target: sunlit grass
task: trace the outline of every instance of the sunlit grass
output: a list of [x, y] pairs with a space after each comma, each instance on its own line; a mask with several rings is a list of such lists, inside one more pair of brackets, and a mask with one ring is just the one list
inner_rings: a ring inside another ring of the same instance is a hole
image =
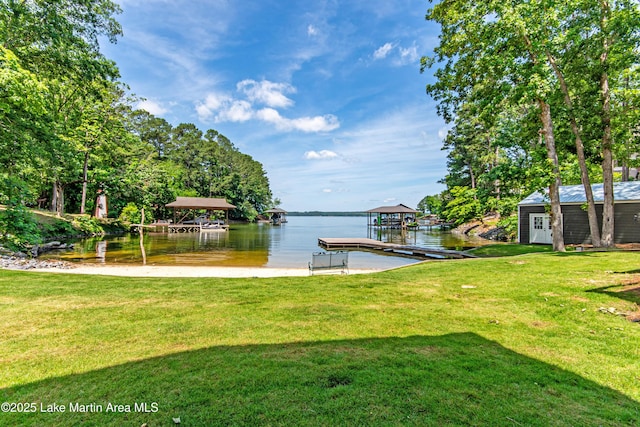
[[552, 249], [550, 245], [520, 244], [511, 243], [513, 244], [502, 243], [504, 244], [494, 244], [481, 246], [469, 250], [468, 252], [481, 257], [497, 257], [521, 255], [529, 253], [552, 252]]
[[356, 425], [637, 425], [640, 420], [640, 326], [623, 315], [638, 312], [640, 277], [638, 253], [532, 254], [514, 257], [426, 263], [371, 275], [243, 279], [158, 279], [86, 276], [0, 271], [0, 381], [2, 401], [70, 402], [158, 402], [157, 413], [21, 414], [0, 413], [0, 424], [21, 425], [171, 425], [171, 418], [180, 416], [184, 425], [253, 424], [278, 425]]

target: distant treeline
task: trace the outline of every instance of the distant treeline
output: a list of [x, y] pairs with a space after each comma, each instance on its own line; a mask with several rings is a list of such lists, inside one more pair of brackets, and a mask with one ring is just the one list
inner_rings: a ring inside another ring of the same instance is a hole
[[288, 212], [287, 215], [292, 216], [347, 216], [351, 217], [356, 216], [360, 216], [364, 217], [368, 215], [367, 213], [363, 212], [335, 212], [313, 211], [306, 211], [302, 212]]

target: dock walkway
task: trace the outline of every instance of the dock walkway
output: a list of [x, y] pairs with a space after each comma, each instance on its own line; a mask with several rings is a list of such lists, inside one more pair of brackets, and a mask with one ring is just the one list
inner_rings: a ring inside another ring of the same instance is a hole
[[428, 248], [416, 246], [387, 243], [372, 239], [366, 238], [318, 238], [318, 245], [326, 250], [355, 249], [380, 250], [386, 252], [391, 252], [395, 254], [416, 257], [427, 257], [437, 259], [451, 259], [476, 258], [476, 256], [465, 252], [441, 249]]

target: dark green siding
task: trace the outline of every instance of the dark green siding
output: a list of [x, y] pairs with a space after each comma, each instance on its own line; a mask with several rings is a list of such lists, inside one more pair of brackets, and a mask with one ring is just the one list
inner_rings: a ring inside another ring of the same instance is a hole
[[[640, 203], [619, 203], [615, 205], [615, 211], [614, 224], [615, 228], [614, 239], [615, 243], [635, 243], [640, 242]], [[565, 244], [591, 244], [591, 239], [587, 212], [579, 205], [563, 205], [562, 207]], [[520, 210], [519, 226], [520, 228], [520, 243], [529, 244], [529, 214], [534, 213], [545, 213], [545, 206], [531, 206], [521, 205]], [[600, 230], [602, 222], [602, 205], [597, 203], [596, 208]]]

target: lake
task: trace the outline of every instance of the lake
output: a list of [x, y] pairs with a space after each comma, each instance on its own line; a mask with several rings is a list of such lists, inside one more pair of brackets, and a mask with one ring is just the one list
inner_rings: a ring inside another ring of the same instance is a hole
[[[318, 238], [341, 237], [373, 238], [386, 242], [449, 249], [465, 249], [479, 245], [446, 231], [421, 229], [402, 232], [398, 230], [380, 230], [367, 227], [367, 217], [288, 216], [288, 223], [278, 226], [267, 224], [231, 224], [228, 232], [180, 233], [144, 233], [144, 246], [147, 265], [174, 265], [293, 268], [306, 268], [313, 252], [323, 251], [318, 246]], [[75, 250], [57, 254], [48, 254], [47, 257], [82, 263], [127, 264], [143, 264], [143, 258], [138, 234], [84, 239], [75, 242]], [[414, 263], [419, 260], [378, 252], [350, 251], [349, 268], [376, 268], [385, 269]]]

